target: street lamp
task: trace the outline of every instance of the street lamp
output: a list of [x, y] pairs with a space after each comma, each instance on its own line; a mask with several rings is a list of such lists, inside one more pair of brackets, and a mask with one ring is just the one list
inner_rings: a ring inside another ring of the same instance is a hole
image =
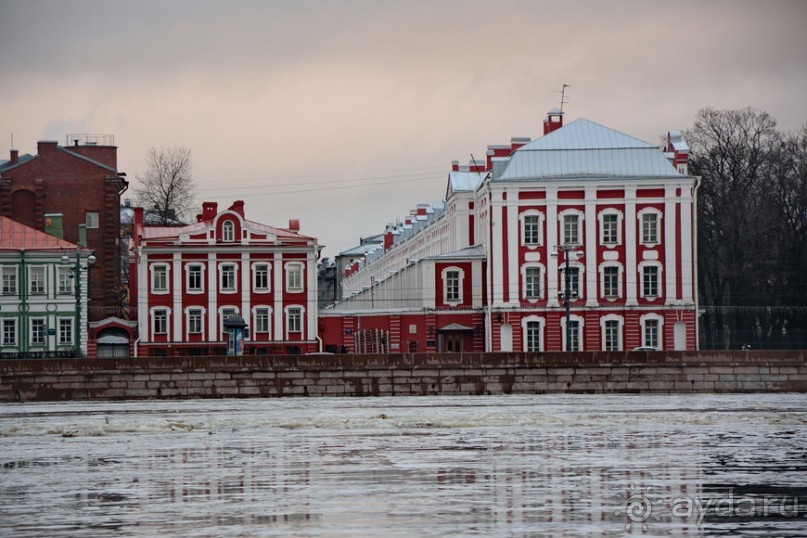
[[572, 337], [570, 313], [571, 301], [578, 299], [578, 294], [571, 291], [571, 268], [570, 263], [573, 252], [576, 258], [580, 256], [578, 251], [579, 245], [576, 243], [565, 243], [561, 246], [555, 246], [556, 252], [551, 256], [558, 259], [558, 252], [564, 252], [564, 266], [558, 268], [558, 271], [564, 273], [564, 292], [560, 294], [565, 303], [566, 333], [566, 351], [570, 351]]
[[[80, 359], [83, 355], [80, 345], [81, 327], [81, 268], [81, 247], [75, 248], [75, 265], [71, 272], [71, 276], [74, 280], [75, 306], [75, 320], [74, 335], [75, 343], [75, 356]], [[89, 266], [95, 263], [96, 258], [92, 253], [86, 257], [87, 263], [85, 269], [89, 274]], [[61, 263], [67, 266], [70, 262], [70, 257], [65, 253], [61, 258]]]

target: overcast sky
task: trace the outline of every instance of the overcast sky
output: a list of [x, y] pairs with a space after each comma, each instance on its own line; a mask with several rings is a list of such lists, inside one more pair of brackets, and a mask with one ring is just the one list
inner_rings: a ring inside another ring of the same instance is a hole
[[539, 137], [544, 113], [559, 105], [561, 85], [569, 84], [565, 122], [583, 117], [655, 144], [666, 130], [690, 128], [700, 108], [734, 109], [749, 106], [771, 113], [783, 131], [797, 131], [807, 120], [807, 1], [681, 0], [670, 2], [641, 0], [341, 1], [272, 0], [238, 1], [0, 0], [0, 125], [8, 148], [35, 155], [37, 140], [59, 140], [74, 132], [114, 134], [120, 169], [128, 174], [133, 191], [149, 147], [188, 146], [192, 151], [198, 203], [215, 200], [221, 207], [244, 198], [248, 219], [285, 228], [289, 218], [300, 218], [303, 233], [318, 237], [327, 257], [358, 244], [359, 237], [375, 234], [420, 203], [442, 202], [451, 161], [484, 156], [487, 145], [507, 143], [513, 136]]

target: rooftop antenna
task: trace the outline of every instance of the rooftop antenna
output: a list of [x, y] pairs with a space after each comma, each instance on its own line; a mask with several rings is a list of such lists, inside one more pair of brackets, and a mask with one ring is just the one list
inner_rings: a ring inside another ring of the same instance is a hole
[[560, 110], [562, 114], [564, 106], [567, 102], [565, 95], [565, 92], [566, 88], [571, 87], [570, 85], [564, 83], [562, 86], [560, 105]]

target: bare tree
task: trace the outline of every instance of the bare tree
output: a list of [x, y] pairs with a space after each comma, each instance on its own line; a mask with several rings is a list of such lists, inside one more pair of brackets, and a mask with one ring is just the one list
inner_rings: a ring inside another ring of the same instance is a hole
[[194, 201], [196, 187], [191, 174], [192, 167], [191, 152], [190, 148], [179, 146], [171, 146], [160, 148], [151, 147], [146, 156], [147, 170], [136, 177], [140, 185], [135, 191], [138, 205], [144, 208], [156, 217], [157, 223], [165, 225], [174, 224], [187, 217], [195, 206]]

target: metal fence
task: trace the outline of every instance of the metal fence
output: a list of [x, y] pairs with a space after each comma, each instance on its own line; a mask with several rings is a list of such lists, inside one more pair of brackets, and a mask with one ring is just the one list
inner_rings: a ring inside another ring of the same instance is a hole
[[701, 350], [733, 350], [746, 348], [755, 349], [807, 349], [807, 305], [796, 307], [704, 307], [700, 309], [699, 324], [699, 345]]

